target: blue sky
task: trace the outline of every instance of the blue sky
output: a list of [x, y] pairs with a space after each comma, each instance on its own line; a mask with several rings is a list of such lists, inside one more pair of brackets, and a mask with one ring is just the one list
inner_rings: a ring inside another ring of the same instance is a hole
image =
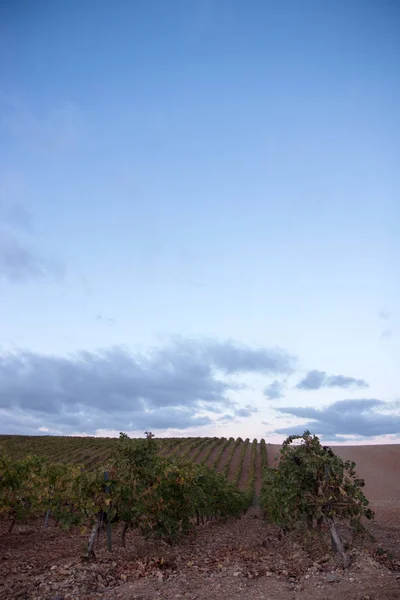
[[0, 6], [0, 428], [5, 433], [90, 433], [154, 430], [158, 435], [231, 435], [276, 441], [306, 425], [331, 441], [391, 441], [400, 437], [399, 313], [400, 215], [399, 201], [400, 77], [399, 7], [392, 1], [285, 2], [205, 0], [177, 1], [23, 2]]

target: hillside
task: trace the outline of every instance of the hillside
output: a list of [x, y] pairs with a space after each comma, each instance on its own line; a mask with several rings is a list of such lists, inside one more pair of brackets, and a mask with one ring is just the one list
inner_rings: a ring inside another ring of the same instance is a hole
[[[241, 489], [245, 488], [251, 478], [257, 495], [261, 485], [261, 442], [230, 438], [189, 438], [163, 438], [158, 440], [161, 455], [172, 458], [174, 456], [185, 457], [208, 466], [226, 474], [229, 480], [238, 484]], [[88, 468], [93, 468], [104, 463], [113, 451], [118, 438], [75, 437], [59, 436], [34, 436], [0, 435], [0, 449], [4, 450], [15, 459], [20, 459], [32, 453], [58, 462], [81, 464]]]
[[[186, 438], [161, 438], [157, 440], [160, 446], [160, 453], [167, 457], [177, 456], [190, 458], [196, 462], [204, 463], [220, 472], [224, 472], [230, 481], [235, 482], [243, 489], [247, 486], [249, 479], [253, 477], [256, 496], [260, 490], [263, 456], [263, 448], [266, 448], [268, 466], [276, 466], [280, 445], [269, 444], [264, 440], [246, 440], [230, 438], [188, 437]], [[356, 461], [358, 474], [366, 480], [365, 492], [375, 508], [396, 511], [400, 508], [400, 444], [393, 445], [347, 446], [337, 446], [332, 449], [343, 458]], [[17, 460], [32, 453], [56, 461], [85, 465], [89, 469], [106, 462], [117, 442], [117, 438], [45, 436], [0, 435], [0, 447]]]
[[[32, 600], [48, 600], [55, 597], [73, 600], [131, 600], [135, 598], [172, 600], [179, 598], [207, 600], [224, 596], [237, 600], [272, 597], [276, 600], [332, 600], [343, 597], [359, 600], [397, 600], [400, 580], [400, 541], [399, 532], [400, 498], [400, 445], [382, 446], [336, 447], [335, 451], [342, 456], [356, 461], [359, 474], [366, 479], [366, 493], [377, 513], [375, 522], [369, 524], [369, 531], [376, 537], [374, 542], [366, 540], [356, 543], [352, 555], [353, 562], [348, 572], [344, 572], [336, 556], [317, 544], [303, 547], [294, 536], [281, 536], [275, 526], [263, 522], [259, 507], [255, 503], [242, 518], [215, 521], [199, 527], [195, 534], [172, 548], [158, 542], [141, 540], [135, 532], [129, 532], [126, 548], [121, 545], [116, 527], [112, 554], [107, 553], [104, 534], [97, 544], [95, 561], [89, 565], [80, 556], [88, 533], [78, 528], [64, 532], [52, 521], [47, 529], [40, 523], [20, 523], [9, 533], [7, 521], [0, 522], [0, 534], [4, 548], [3, 559], [0, 563], [0, 600], [23, 597]], [[250, 481], [258, 495], [263, 464], [275, 465], [280, 446], [250, 440], [217, 438], [173, 438], [160, 440], [160, 452], [165, 456], [186, 456], [225, 473], [242, 488]], [[84, 463], [89, 469], [100, 464], [110, 455], [116, 442], [115, 438], [38, 437], [2, 435], [0, 439], [0, 447], [17, 459], [32, 452], [62, 462]]]

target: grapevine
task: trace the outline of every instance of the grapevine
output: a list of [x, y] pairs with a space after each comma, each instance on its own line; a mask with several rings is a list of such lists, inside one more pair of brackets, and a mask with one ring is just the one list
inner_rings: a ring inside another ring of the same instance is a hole
[[249, 443], [249, 438], [247, 438], [244, 443], [243, 442], [240, 449], [240, 453], [238, 462], [234, 476], [233, 482], [237, 487], [239, 484], [243, 468], [243, 464], [244, 462], [245, 456]]
[[231, 448], [229, 449], [229, 453], [227, 459], [227, 461], [223, 470], [223, 473], [228, 477], [230, 469], [230, 467], [234, 454], [236, 450], [243, 442], [242, 438], [238, 437], [235, 442], [231, 444]]
[[190, 459], [197, 463], [197, 460], [200, 455], [206, 446], [210, 445], [211, 439], [209, 438], [205, 438], [195, 447], [195, 451], [192, 455]]
[[264, 438], [260, 440], [261, 460], [261, 465], [263, 469], [268, 466], [268, 459], [266, 443]]
[[264, 469], [264, 479], [261, 500], [266, 516], [273, 522], [285, 530], [296, 528], [301, 528], [305, 531], [314, 529], [315, 525], [319, 528], [325, 522], [331, 531], [332, 547], [341, 554], [344, 566], [348, 566], [349, 561], [335, 524], [336, 520], [348, 521], [355, 532], [363, 531], [362, 516], [370, 520], [374, 515], [368, 507], [368, 501], [363, 493], [364, 481], [356, 476], [355, 463], [344, 461], [329, 448], [321, 445], [317, 436], [313, 436], [306, 430], [302, 436], [291, 436], [286, 439], [281, 449], [279, 466], [275, 469], [269, 468]]
[[181, 447], [187, 440], [186, 438], [181, 438], [177, 440], [171, 440], [170, 444], [167, 448], [164, 454], [165, 459], [166, 458], [171, 458], [178, 452]]
[[[0, 516], [10, 518], [12, 527], [14, 522], [39, 517], [51, 513], [61, 526], [87, 525], [92, 527], [87, 554], [92, 555], [95, 538], [105, 514], [109, 522], [117, 520], [124, 523], [123, 534], [129, 529], [135, 529], [146, 537], [160, 537], [170, 543], [189, 532], [196, 522], [200, 522], [203, 518], [234, 516], [246, 507], [246, 495], [227, 481], [225, 477], [200, 464], [196, 464], [179, 457], [171, 461], [160, 455], [158, 446], [150, 433], [145, 440], [131, 440], [125, 434], [121, 434], [110, 459], [100, 467], [90, 472], [82, 466], [50, 462], [42, 457], [32, 456], [18, 460], [12, 460], [3, 453], [0, 454]], [[198, 440], [194, 440], [189, 445], [198, 444]]]
[[176, 453], [175, 456], [178, 456], [182, 458], [188, 457], [193, 449], [200, 443], [201, 443], [201, 438], [187, 438], [187, 443], [180, 446], [179, 450], [183, 449], [183, 450], [180, 454]]
[[213, 451], [224, 442], [224, 439], [219, 438], [215, 438], [213, 439], [215, 440], [210, 443], [209, 443], [207, 451], [203, 458], [201, 462], [201, 464], [206, 465]]
[[229, 445], [230, 444], [234, 442], [234, 438], [231, 438], [224, 440], [218, 452], [213, 461], [210, 465], [210, 468], [213, 468], [217, 470], [220, 463], [225, 450]]
[[257, 445], [258, 443], [256, 438], [252, 441], [251, 453], [251, 457], [250, 461], [248, 478], [247, 485], [247, 491], [250, 503], [254, 500], [255, 493], [256, 471], [256, 463]]

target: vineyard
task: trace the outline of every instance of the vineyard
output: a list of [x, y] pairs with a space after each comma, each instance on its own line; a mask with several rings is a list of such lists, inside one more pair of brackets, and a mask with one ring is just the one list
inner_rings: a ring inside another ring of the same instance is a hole
[[[256, 477], [257, 457], [262, 454], [255, 439], [251, 445], [249, 439], [190, 438], [183, 440], [168, 439], [155, 442], [153, 434], [146, 432], [146, 439], [132, 439], [121, 433], [119, 439], [74, 438], [43, 437], [39, 438], [4, 436], [0, 448], [0, 515], [9, 520], [9, 534], [17, 522], [45, 516], [45, 528], [51, 516], [62, 527], [91, 526], [87, 552], [88, 557], [94, 555], [94, 544], [103, 523], [122, 522], [122, 544], [128, 529], [133, 529], [145, 537], [158, 537], [172, 543], [197, 525], [211, 519], [234, 516], [246, 510], [256, 499]], [[112, 550], [111, 527], [108, 527], [107, 547]]]
[[[158, 439], [157, 443], [159, 455], [167, 459], [189, 459], [196, 463], [201, 464], [226, 475], [229, 481], [243, 490], [253, 489], [253, 496], [258, 496], [261, 486], [261, 467], [267, 464], [267, 445], [264, 439], [259, 442], [255, 439], [251, 443], [249, 439], [244, 441], [240, 438], [192, 438], [166, 438]], [[73, 437], [55, 436], [34, 436], [0, 435], [0, 449], [15, 460], [23, 459], [30, 455], [34, 455], [46, 459], [63, 464], [82, 465], [85, 469], [92, 470], [105, 465], [117, 446], [118, 438]]]
[[[374, 590], [373, 600], [397, 600], [399, 562], [391, 558], [398, 548], [398, 479], [387, 477], [385, 495], [381, 486], [368, 488], [374, 477], [367, 477], [368, 494], [375, 494], [378, 522], [372, 529], [380, 544], [354, 546], [351, 557], [354, 564], [344, 573], [341, 563], [326, 545], [303, 546], [294, 533], [281, 533], [271, 520], [280, 521], [290, 530], [290, 519], [301, 507], [298, 497], [300, 482], [290, 489], [291, 509], [285, 513], [286, 496], [279, 497], [279, 481], [270, 470], [271, 484], [266, 489], [264, 467], [277, 465], [276, 456], [280, 448], [260, 440], [225, 438], [185, 438], [155, 439], [148, 433], [145, 438], [132, 440], [123, 434], [118, 438], [0, 436], [0, 600], [130, 600], [135, 598], [173, 600], [177, 598], [207, 600], [224, 595], [235, 600], [271, 597], [281, 600], [314, 598], [332, 600], [337, 597], [367, 598], [357, 592]], [[364, 473], [380, 460], [381, 454], [378, 447], [372, 452], [363, 451], [357, 457]], [[389, 468], [395, 469], [400, 461], [385, 459], [379, 465], [379, 476]], [[344, 490], [340, 486], [336, 503], [342, 511]], [[393, 500], [388, 504], [385, 496], [393, 482]], [[332, 470], [332, 477], [322, 490], [328, 491], [336, 475]], [[385, 498], [385, 512], [379, 510], [380, 498]], [[393, 446], [389, 454], [400, 459], [400, 454]], [[362, 451], [346, 448], [346, 456]], [[266, 523], [261, 515], [269, 513], [271, 517]], [[317, 507], [311, 515], [318, 521]], [[308, 528], [310, 514], [304, 513]], [[347, 530], [341, 530], [346, 542]]]

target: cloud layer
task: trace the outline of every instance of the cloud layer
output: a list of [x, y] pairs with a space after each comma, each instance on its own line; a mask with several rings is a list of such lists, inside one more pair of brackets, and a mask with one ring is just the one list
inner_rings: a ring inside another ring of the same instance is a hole
[[296, 386], [297, 389], [306, 390], [317, 390], [323, 388], [332, 388], [336, 387], [343, 388], [349, 388], [353, 387], [360, 388], [366, 388], [370, 386], [365, 380], [341, 375], [334, 375], [328, 376], [325, 371], [312, 370], [308, 372], [304, 379], [301, 380]]
[[65, 272], [63, 266], [55, 261], [43, 258], [35, 253], [27, 246], [22, 243], [12, 234], [7, 232], [0, 228], [0, 280], [2, 279], [11, 282], [24, 282], [36, 280], [59, 278]]
[[0, 357], [0, 409], [2, 413], [3, 431], [25, 431], [30, 434], [42, 426], [64, 433], [74, 431], [94, 432], [98, 429], [123, 429], [131, 430], [147, 428], [160, 429], [170, 428], [183, 429], [210, 424], [212, 420], [204, 413], [231, 410], [236, 417], [247, 417], [256, 410], [248, 405], [243, 408], [237, 407], [230, 398], [229, 393], [242, 387], [225, 376], [241, 373], [286, 373], [292, 370], [293, 358], [283, 351], [275, 349], [252, 349], [232, 341], [222, 342], [178, 339], [166, 347], [155, 349], [146, 354], [131, 353], [126, 349], [118, 347], [98, 352], [82, 352], [72, 356], [49, 356], [28, 352], [9, 353]]
[[284, 382], [280, 382], [279, 380], [275, 380], [264, 389], [264, 395], [268, 398], [272, 400], [275, 400], [283, 398], [283, 396]]
[[64, 268], [62, 264], [53, 259], [46, 258], [37, 253], [27, 242], [28, 236], [34, 234], [32, 214], [19, 202], [7, 200], [6, 195], [13, 196], [13, 187], [4, 182], [4, 174], [0, 172], [0, 280], [11, 282], [27, 282], [37, 280], [57, 279], [64, 274]]
[[386, 309], [382, 309], [379, 313], [378, 315], [379, 317], [385, 324], [380, 336], [381, 339], [389, 339], [392, 335], [394, 331], [391, 315]]
[[286, 435], [301, 434], [307, 429], [326, 438], [333, 440], [345, 436], [355, 435], [368, 438], [388, 434], [400, 435], [400, 405], [387, 403], [377, 399], [345, 399], [320, 409], [309, 407], [280, 407], [276, 409], [279, 413], [308, 420], [304, 424], [276, 430], [275, 433]]

